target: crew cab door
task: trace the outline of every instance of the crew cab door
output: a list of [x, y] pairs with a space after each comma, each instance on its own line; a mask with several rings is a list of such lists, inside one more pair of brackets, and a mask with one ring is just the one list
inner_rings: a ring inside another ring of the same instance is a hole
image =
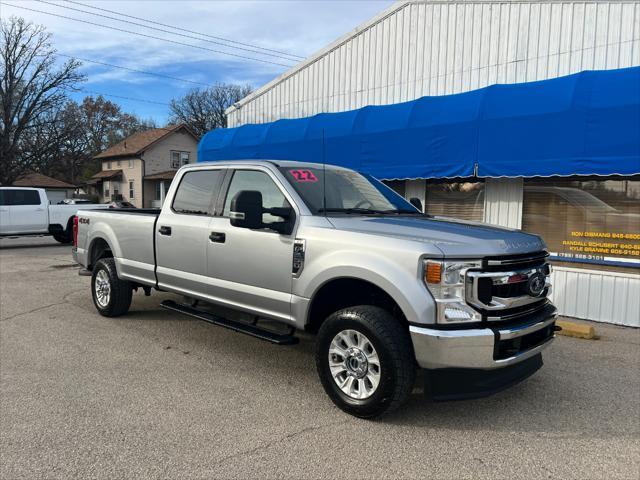
[[0, 205], [0, 213], [2, 216], [3, 234], [10, 233], [47, 233], [49, 224], [48, 219], [48, 198], [37, 190], [12, 188], [13, 189], [3, 189], [3, 201], [6, 205]]
[[[286, 321], [290, 319], [290, 304], [291, 300], [293, 247], [295, 236], [295, 230], [289, 235], [281, 234], [269, 229], [254, 230], [232, 226], [229, 217], [231, 201], [237, 193], [244, 190], [259, 191], [262, 195], [264, 208], [295, 206], [275, 177], [266, 169], [257, 167], [230, 170], [227, 179], [226, 195], [220, 199], [218, 208], [223, 214], [212, 219], [207, 249], [208, 274], [210, 278], [210, 295], [221, 298], [224, 302], [259, 315]], [[262, 221], [267, 222], [282, 220], [265, 213]]]
[[186, 171], [181, 177], [174, 180], [178, 182], [174, 192], [164, 204], [156, 225], [155, 237], [156, 243], [156, 274], [159, 286], [179, 291], [186, 295], [201, 297], [208, 295], [207, 261], [210, 224], [214, 210], [214, 202], [218, 196], [225, 170], [221, 169], [199, 170]]

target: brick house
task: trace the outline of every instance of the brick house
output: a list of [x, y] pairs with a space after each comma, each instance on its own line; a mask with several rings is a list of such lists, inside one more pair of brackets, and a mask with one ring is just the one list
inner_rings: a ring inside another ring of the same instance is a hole
[[102, 202], [113, 200], [121, 200], [130, 202], [140, 208], [161, 207], [167, 190], [178, 168], [188, 163], [196, 163], [198, 139], [185, 125], [176, 125], [139, 132], [129, 137], [99, 154], [95, 158], [101, 161], [101, 171], [92, 177], [88, 183], [94, 187]]

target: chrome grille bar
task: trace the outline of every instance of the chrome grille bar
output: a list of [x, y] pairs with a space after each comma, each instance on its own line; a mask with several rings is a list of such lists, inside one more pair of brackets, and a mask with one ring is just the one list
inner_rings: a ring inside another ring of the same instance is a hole
[[525, 257], [510, 258], [500, 259], [487, 259], [487, 266], [502, 266], [513, 265], [537, 261], [543, 261], [549, 256], [549, 252], [539, 252], [531, 256]]
[[[487, 315], [487, 320], [498, 321], [525, 315], [547, 303], [546, 299], [552, 290], [551, 279], [551, 266], [545, 261], [548, 256], [548, 252], [541, 252], [531, 255], [500, 259], [485, 260], [488, 270], [475, 269], [466, 271], [464, 275], [465, 281], [465, 298], [467, 303]], [[497, 269], [496, 266], [504, 266], [506, 269]]]

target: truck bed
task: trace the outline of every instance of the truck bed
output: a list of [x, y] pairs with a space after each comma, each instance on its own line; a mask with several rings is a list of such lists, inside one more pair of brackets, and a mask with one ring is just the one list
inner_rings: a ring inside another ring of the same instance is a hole
[[79, 256], [87, 255], [94, 239], [99, 238], [104, 239], [112, 250], [121, 278], [149, 285], [156, 285], [155, 266], [155, 226], [160, 213], [160, 209], [93, 209], [78, 212], [79, 219], [78, 240], [78, 252]]
[[134, 215], [153, 215], [157, 216], [161, 213], [161, 209], [153, 208], [131, 208], [127, 209], [123, 208], [108, 208], [106, 209], [86, 209], [83, 211], [99, 211], [105, 213], [131, 214]]

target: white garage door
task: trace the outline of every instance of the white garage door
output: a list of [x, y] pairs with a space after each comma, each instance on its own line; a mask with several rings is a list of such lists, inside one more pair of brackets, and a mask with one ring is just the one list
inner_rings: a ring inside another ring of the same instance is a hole
[[66, 192], [63, 190], [46, 190], [47, 197], [49, 198], [51, 204], [57, 204], [66, 198]]

